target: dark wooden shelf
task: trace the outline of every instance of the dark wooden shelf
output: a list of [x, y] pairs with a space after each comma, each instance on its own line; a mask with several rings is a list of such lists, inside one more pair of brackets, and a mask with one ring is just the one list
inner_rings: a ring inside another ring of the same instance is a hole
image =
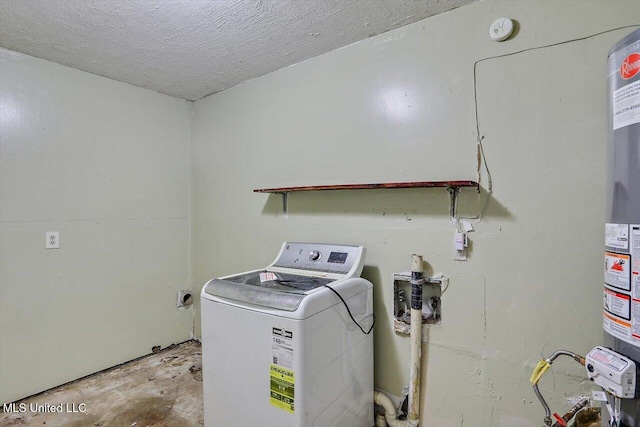
[[413, 188], [451, 188], [474, 187], [479, 188], [478, 182], [467, 180], [457, 180], [455, 181], [434, 181], [412, 182], [385, 183], [363, 184], [318, 185], [314, 186], [283, 187], [277, 188], [255, 189], [253, 191], [257, 193], [277, 193], [281, 194], [285, 193], [307, 191], [351, 190], [382, 189]]
[[455, 218], [456, 212], [456, 200], [460, 188], [476, 188], [479, 193], [480, 189], [478, 182], [467, 180], [451, 180], [449, 181], [433, 181], [411, 182], [385, 183], [361, 184], [320, 185], [312, 186], [283, 187], [259, 189], [254, 189], [254, 193], [270, 193], [281, 194], [283, 197], [283, 211], [286, 217], [288, 214], [288, 195], [293, 192], [314, 191], [351, 190], [390, 189], [425, 188], [446, 188], [450, 195], [450, 215]]

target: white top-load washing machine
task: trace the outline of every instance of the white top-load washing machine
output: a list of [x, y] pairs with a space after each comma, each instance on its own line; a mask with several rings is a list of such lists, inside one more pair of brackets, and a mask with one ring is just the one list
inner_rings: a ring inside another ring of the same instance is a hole
[[206, 427], [258, 427], [347, 426], [370, 427], [374, 425], [373, 390], [373, 295], [371, 283], [360, 277], [364, 261], [365, 248], [358, 246], [286, 242], [282, 247], [275, 261], [266, 268], [210, 280], [201, 291], [204, 420]]

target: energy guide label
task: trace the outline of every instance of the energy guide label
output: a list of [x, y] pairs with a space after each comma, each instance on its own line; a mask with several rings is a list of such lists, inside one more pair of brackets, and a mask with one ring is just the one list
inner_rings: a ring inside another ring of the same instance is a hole
[[270, 367], [270, 404], [284, 410], [290, 413], [294, 413], [295, 376], [293, 371], [271, 364]]
[[293, 370], [294, 358], [294, 350], [293, 331], [284, 328], [276, 327], [272, 327], [272, 345], [270, 371], [270, 401], [271, 405], [284, 410], [290, 413], [294, 413], [295, 389], [295, 375]]

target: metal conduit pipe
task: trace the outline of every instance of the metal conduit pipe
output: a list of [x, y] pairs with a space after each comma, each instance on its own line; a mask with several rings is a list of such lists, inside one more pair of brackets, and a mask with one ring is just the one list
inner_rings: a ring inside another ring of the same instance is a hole
[[545, 426], [552, 426], [551, 410], [541, 393], [538, 386], [538, 381], [542, 375], [558, 357], [562, 356], [566, 356], [570, 357], [580, 364], [584, 366], [585, 364], [585, 358], [573, 352], [565, 350], [557, 350], [549, 357], [540, 363], [546, 362], [547, 366], [542, 369], [539, 375], [533, 383], [533, 388], [535, 393], [537, 397], [544, 409], [545, 413], [544, 422]]
[[577, 362], [584, 366], [585, 364], [585, 358], [573, 352], [565, 350], [556, 350], [547, 360], [546, 358], [547, 362], [551, 364], [556, 359], [560, 356], [565, 355], [563, 356], [568, 356], [572, 358]]
[[384, 408], [386, 423], [391, 427], [416, 427], [419, 423], [420, 376], [421, 355], [422, 337], [422, 287], [425, 282], [423, 271], [423, 259], [421, 255], [412, 254], [411, 289], [410, 350], [410, 377], [408, 413], [407, 420], [398, 420], [396, 411], [392, 401], [387, 396], [380, 392], [374, 391], [374, 402]]
[[571, 420], [577, 413], [581, 409], [585, 407], [589, 402], [587, 398], [581, 400], [572, 407], [568, 412], [563, 415], [562, 420], [565, 424], [561, 424], [560, 420], [554, 423], [552, 427], [561, 427]]
[[541, 393], [537, 384], [534, 384], [533, 387], [535, 393], [543, 407], [545, 412], [544, 422], [545, 426], [551, 426], [552, 422], [551, 416], [551, 412], [550, 407], [549, 407]]

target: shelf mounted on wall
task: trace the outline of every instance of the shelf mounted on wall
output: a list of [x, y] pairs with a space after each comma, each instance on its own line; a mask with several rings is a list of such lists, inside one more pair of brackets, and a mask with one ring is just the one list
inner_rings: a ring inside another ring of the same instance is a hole
[[351, 184], [327, 185], [270, 188], [262, 189], [254, 189], [254, 193], [270, 193], [281, 194], [283, 198], [283, 211], [285, 216], [288, 216], [288, 199], [289, 193], [307, 191], [357, 190], [382, 189], [423, 188], [446, 188], [450, 195], [450, 215], [455, 218], [456, 214], [457, 198], [460, 188], [475, 188], [480, 191], [478, 182], [467, 180], [455, 180], [453, 181], [434, 181], [412, 182], [386, 183], [364, 184]]

